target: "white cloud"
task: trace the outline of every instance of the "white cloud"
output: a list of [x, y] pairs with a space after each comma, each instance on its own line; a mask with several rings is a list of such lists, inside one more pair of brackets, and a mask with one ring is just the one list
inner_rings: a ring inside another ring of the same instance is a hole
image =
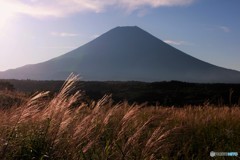
[[119, 0], [117, 1], [119, 6], [123, 6], [122, 7], [131, 11], [135, 10], [140, 9], [145, 6], [151, 7], [153, 8], [157, 8], [163, 6], [179, 6], [188, 5], [192, 3], [193, 3], [194, 0], [134, 0]]
[[99, 37], [101, 35], [97, 34], [94, 34], [96, 35], [92, 35], [90, 38], [94, 39]]
[[230, 30], [227, 26], [219, 26], [219, 27], [222, 31], [227, 33], [231, 31]]
[[146, 9], [141, 9], [137, 14], [138, 17], [143, 17], [148, 14], [148, 10]]
[[135, 10], [143, 9], [145, 7], [156, 8], [164, 6], [180, 6], [192, 4], [194, 0], [7, 0], [0, 0], [0, 4], [1, 8], [6, 8], [13, 13], [19, 13], [24, 14], [35, 17], [62, 17], [70, 15], [75, 13], [88, 11], [91, 12], [96, 12], [96, 13], [105, 11], [109, 7], [120, 8], [130, 13]]
[[78, 47], [79, 46], [54, 46], [52, 47], [44, 47], [42, 48], [55, 49], [74, 49]]
[[193, 45], [191, 43], [184, 41], [180, 41], [168, 40], [164, 40], [165, 43], [172, 45]]
[[53, 32], [49, 33], [53, 36], [64, 37], [75, 37], [80, 35], [75, 33], [74, 33], [60, 32]]
[[219, 31], [227, 33], [231, 32], [231, 30], [228, 26], [222, 25], [205, 25], [206, 30], [211, 31], [215, 31], [219, 32]]

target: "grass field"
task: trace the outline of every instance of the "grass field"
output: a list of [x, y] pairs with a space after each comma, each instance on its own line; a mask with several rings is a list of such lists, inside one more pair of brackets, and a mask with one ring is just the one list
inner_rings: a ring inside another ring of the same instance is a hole
[[111, 159], [116, 160], [120, 159], [127, 160], [132, 159], [136, 160], [161, 159], [210, 159], [209, 155], [210, 151], [240, 151], [240, 110], [239, 106], [213, 106], [207, 103], [201, 106], [186, 106], [182, 108], [153, 106], [134, 104], [130, 105], [126, 102], [115, 104], [112, 103], [111, 96], [106, 95], [100, 100], [90, 104], [80, 103], [81, 99], [81, 92], [72, 93], [78, 78], [75, 76], [70, 76], [58, 94], [54, 98], [50, 99], [47, 92], [42, 92], [37, 94], [26, 100], [22, 101], [22, 105], [0, 110], [0, 159], [48, 159], [65, 160], [69, 159], [84, 160], [94, 159], [101, 160]]

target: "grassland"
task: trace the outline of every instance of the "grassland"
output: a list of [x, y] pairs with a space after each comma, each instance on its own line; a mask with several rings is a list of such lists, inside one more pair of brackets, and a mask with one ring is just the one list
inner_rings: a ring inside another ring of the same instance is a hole
[[110, 95], [106, 95], [100, 101], [93, 101], [89, 104], [81, 102], [82, 93], [78, 91], [73, 93], [75, 85], [78, 79], [76, 76], [71, 76], [66, 82], [59, 93], [52, 98], [49, 98], [49, 92], [41, 92], [23, 101], [21, 105], [5, 108], [0, 110], [0, 159], [48, 159], [65, 160], [69, 159], [84, 160], [94, 159], [105, 160], [110, 159], [116, 160], [120, 159], [127, 160], [132, 159], [136, 160], [161, 159], [210, 159], [209, 154], [210, 151], [240, 151], [240, 110], [239, 106], [214, 106], [207, 103], [200, 106], [186, 106], [182, 108], [154, 106], [150, 106], [146, 104], [129, 104], [126, 102], [116, 104], [112, 103]]

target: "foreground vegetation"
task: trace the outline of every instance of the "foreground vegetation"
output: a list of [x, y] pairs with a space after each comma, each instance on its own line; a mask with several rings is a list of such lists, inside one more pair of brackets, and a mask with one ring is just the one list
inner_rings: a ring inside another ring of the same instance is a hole
[[216, 151], [240, 151], [240, 108], [236, 106], [229, 107], [225, 106], [218, 107], [207, 104], [200, 106], [187, 106], [180, 108], [143, 105], [134, 104], [130, 105], [126, 102], [115, 104], [112, 103], [111, 96], [105, 96], [100, 100], [89, 104], [81, 103], [81, 92], [77, 92], [73, 93], [75, 84], [78, 80], [76, 76], [71, 76], [66, 82], [60, 92], [51, 99], [48, 98], [49, 92], [42, 92], [35, 95], [25, 101], [21, 106], [0, 110], [0, 159], [54, 159], [58, 160], [77, 159], [83, 160], [94, 159], [177, 159], [209, 159], [209, 152], [213, 150]]

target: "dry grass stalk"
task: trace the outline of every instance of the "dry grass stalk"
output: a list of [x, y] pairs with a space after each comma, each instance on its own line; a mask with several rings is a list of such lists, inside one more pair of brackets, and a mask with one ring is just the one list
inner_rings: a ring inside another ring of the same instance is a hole
[[[45, 156], [51, 159], [93, 159], [97, 157], [99, 159], [158, 159], [167, 157], [178, 159], [179, 157], [183, 159], [189, 156], [198, 159], [206, 159], [205, 155], [211, 149], [210, 145], [214, 145], [219, 148], [225, 146], [235, 148], [240, 144], [240, 140], [237, 136], [240, 130], [240, 125], [239, 121], [240, 109], [236, 107], [229, 108], [225, 106], [217, 108], [208, 104], [199, 107], [187, 106], [184, 108], [174, 108], [154, 107], [134, 104], [130, 105], [126, 102], [115, 105], [111, 104], [111, 96], [105, 96], [100, 100], [95, 103], [87, 104], [81, 103], [79, 107], [73, 105], [82, 97], [81, 92], [75, 91], [75, 86], [78, 81], [78, 76], [71, 75], [65, 83], [60, 92], [52, 100], [46, 100], [49, 92], [42, 92], [37, 94], [27, 101], [23, 106], [0, 111], [0, 141], [1, 159], [24, 159], [26, 155], [31, 158], [40, 159]], [[229, 141], [221, 142], [217, 142], [221, 137], [225, 137]], [[198, 146], [198, 141], [202, 142], [203, 146]], [[216, 143], [210, 144], [214, 139]], [[198, 150], [194, 150], [197, 146]]]

